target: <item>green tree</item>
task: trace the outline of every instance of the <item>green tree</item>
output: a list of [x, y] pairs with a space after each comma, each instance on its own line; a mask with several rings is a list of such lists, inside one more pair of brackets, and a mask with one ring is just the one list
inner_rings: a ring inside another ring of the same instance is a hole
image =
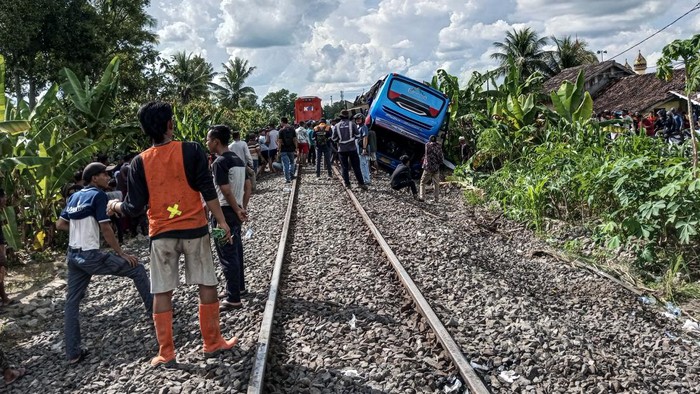
[[268, 94], [262, 99], [262, 104], [263, 108], [269, 111], [274, 115], [281, 116], [286, 116], [291, 119], [294, 114], [294, 107], [297, 97], [297, 93], [291, 93], [286, 89], [282, 89]]
[[[657, 62], [657, 77], [666, 80], [670, 80], [673, 75], [672, 62], [681, 59], [684, 65], [685, 77], [686, 81], [685, 86], [685, 92], [687, 100], [688, 112], [690, 119], [693, 119], [693, 107], [690, 98], [692, 93], [700, 90], [700, 33], [690, 39], [684, 40], [677, 39], [664, 47], [662, 51], [662, 56]], [[690, 121], [690, 129], [693, 152], [693, 173], [697, 177], [698, 152], [697, 143], [693, 121]]]
[[323, 111], [325, 118], [329, 120], [338, 116], [341, 110], [346, 108], [345, 107], [344, 102], [340, 101], [336, 101], [336, 102], [331, 105], [332, 104], [327, 104], [323, 106]]
[[166, 67], [166, 72], [170, 78], [170, 89], [182, 104], [186, 104], [192, 100], [209, 96], [210, 88], [214, 86], [213, 81], [215, 74], [212, 65], [199, 55], [187, 54], [185, 51], [177, 53], [171, 57], [171, 61]]
[[156, 22], [145, 12], [150, 0], [18, 0], [0, 2], [0, 52], [6, 56], [8, 70], [16, 98], [20, 102], [26, 95], [31, 109], [35, 106], [37, 94], [48, 85], [60, 81], [59, 70], [69, 66], [79, 77], [88, 76], [94, 79], [99, 78], [102, 66], [117, 54], [125, 61], [121, 67], [129, 77], [125, 79], [125, 85], [135, 90], [143, 89], [143, 83], [131, 83], [141, 79], [141, 75], [148, 62], [153, 62], [157, 54], [153, 47], [156, 41], [156, 35], [150, 31]]
[[542, 49], [549, 43], [546, 37], [539, 37], [539, 35], [528, 27], [518, 30], [514, 30], [507, 33], [504, 42], [494, 42], [493, 44], [500, 52], [491, 54], [491, 58], [500, 61], [499, 71], [500, 75], [507, 75], [509, 65], [508, 58], [512, 57], [515, 67], [517, 67], [523, 79], [527, 79], [531, 75], [536, 72], [540, 72], [544, 75], [553, 75], [548, 63], [551, 58], [551, 53]]
[[120, 97], [122, 104], [131, 100], [139, 102], [155, 99], [164, 85], [164, 78], [160, 68], [161, 60], [155, 46], [157, 42], [157, 35], [153, 32], [156, 26], [156, 20], [148, 14], [147, 9], [150, 4], [150, 0], [90, 0], [98, 14], [100, 23], [97, 29], [97, 34], [105, 40], [103, 53], [96, 60], [97, 64], [91, 68], [93, 79], [97, 79], [103, 67], [107, 63], [115, 56], [119, 56], [121, 73], [120, 80]]
[[571, 36], [566, 36], [562, 38], [552, 37], [551, 38], [557, 48], [552, 53], [552, 58], [550, 62], [550, 68], [554, 74], [558, 74], [564, 69], [586, 64], [594, 64], [598, 62], [597, 57], [595, 53], [587, 49], [588, 43], [578, 39], [572, 40]]
[[224, 70], [221, 83], [215, 86], [216, 95], [222, 105], [231, 109], [243, 107], [249, 107], [258, 100], [253, 88], [245, 85], [245, 80], [252, 74], [256, 67], [247, 65], [249, 61], [236, 57], [225, 64], [223, 64]]

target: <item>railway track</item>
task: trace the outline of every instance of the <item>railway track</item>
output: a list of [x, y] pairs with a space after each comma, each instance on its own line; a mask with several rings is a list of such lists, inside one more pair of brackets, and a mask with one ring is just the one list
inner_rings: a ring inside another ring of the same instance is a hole
[[[325, 178], [317, 179], [312, 171], [301, 176], [291, 187], [264, 314], [258, 338], [256, 355], [247, 393], [304, 391], [310, 389], [352, 392], [386, 391], [415, 392], [435, 392], [448, 383], [455, 388], [464, 384], [471, 392], [480, 393], [488, 392], [456, 344], [350, 190], [345, 194], [340, 182]], [[457, 372], [462, 377], [460, 382], [447, 382], [446, 376]], [[420, 313], [421, 317], [409, 313], [411, 302]]]

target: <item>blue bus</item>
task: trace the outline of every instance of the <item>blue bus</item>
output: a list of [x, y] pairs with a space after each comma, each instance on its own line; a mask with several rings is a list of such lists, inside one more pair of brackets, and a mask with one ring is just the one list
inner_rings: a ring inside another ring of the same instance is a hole
[[410, 156], [414, 176], [420, 173], [421, 162], [424, 152], [424, 145], [433, 134], [441, 138], [440, 131], [446, 129], [447, 112], [450, 100], [441, 92], [429, 86], [399, 74], [393, 73], [387, 75], [372, 86], [366, 95], [369, 109], [366, 121], [368, 126], [374, 130], [377, 136], [377, 159], [379, 164], [392, 170], [396, 168], [400, 162], [399, 158], [404, 154]]

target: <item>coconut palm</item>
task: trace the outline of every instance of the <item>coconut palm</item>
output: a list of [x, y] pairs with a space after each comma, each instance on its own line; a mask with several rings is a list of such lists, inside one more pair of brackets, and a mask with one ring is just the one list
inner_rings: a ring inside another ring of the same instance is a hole
[[571, 36], [567, 36], [560, 39], [553, 36], [551, 38], [557, 48], [552, 53], [552, 58], [550, 63], [550, 67], [555, 74], [560, 72], [564, 69], [578, 66], [586, 64], [594, 64], [599, 62], [595, 53], [587, 49], [587, 43], [576, 38], [572, 40]]
[[220, 83], [216, 88], [216, 94], [222, 105], [229, 108], [240, 108], [245, 102], [247, 106], [258, 99], [253, 88], [248, 86], [244, 86], [246, 80], [257, 67], [247, 65], [249, 61], [236, 57], [227, 63], [229, 64], [223, 64], [224, 69], [223, 76]]
[[188, 54], [185, 51], [177, 53], [171, 57], [171, 61], [166, 65], [166, 73], [170, 78], [170, 88], [177, 97], [181, 103], [186, 104], [193, 99], [207, 97], [209, 93], [210, 88], [214, 86], [213, 79], [216, 74], [213, 69], [213, 66], [202, 57], [198, 55]]
[[539, 72], [547, 76], [552, 75], [552, 71], [549, 66], [549, 62], [551, 58], [551, 53], [542, 49], [549, 43], [547, 37], [539, 37], [537, 33], [527, 27], [520, 30], [515, 30], [507, 33], [504, 42], [494, 42], [493, 45], [501, 51], [492, 54], [491, 58], [500, 61], [499, 72], [502, 76], [507, 73], [509, 57], [513, 57], [514, 65], [520, 69], [520, 74], [524, 80], [534, 73]]

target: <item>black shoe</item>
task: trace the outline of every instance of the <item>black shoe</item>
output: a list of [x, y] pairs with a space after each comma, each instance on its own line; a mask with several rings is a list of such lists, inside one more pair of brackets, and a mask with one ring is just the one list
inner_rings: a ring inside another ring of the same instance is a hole
[[89, 354], [90, 353], [86, 350], [81, 350], [80, 355], [76, 358], [72, 359], [68, 361], [68, 365], [76, 365], [83, 361]]

